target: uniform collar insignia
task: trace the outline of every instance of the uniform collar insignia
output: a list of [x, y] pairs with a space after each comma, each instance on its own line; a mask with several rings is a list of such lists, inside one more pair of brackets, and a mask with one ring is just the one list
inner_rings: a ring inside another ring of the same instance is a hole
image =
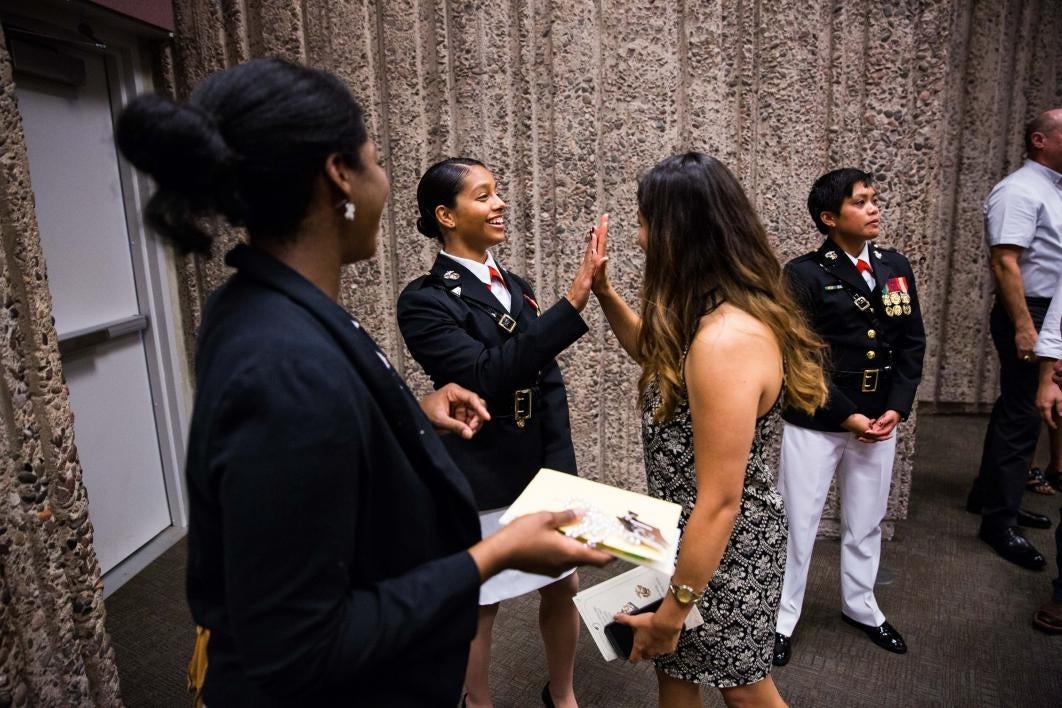
[[882, 254], [880, 250], [879, 250], [874, 249], [873, 253], [875, 257], [876, 258], [880, 260], [882, 258]]
[[450, 292], [455, 296], [460, 296], [462, 291], [462, 290], [460, 286], [453, 288]]
[[831, 261], [836, 260], [838, 256], [835, 250], [831, 250], [824, 253], [825, 258]]
[[448, 280], [459, 280], [461, 276], [453, 270], [447, 270], [443, 275], [444, 278]]

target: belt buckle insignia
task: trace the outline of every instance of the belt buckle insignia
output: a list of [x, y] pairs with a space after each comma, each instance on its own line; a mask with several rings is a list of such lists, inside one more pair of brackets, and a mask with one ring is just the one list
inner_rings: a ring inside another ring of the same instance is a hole
[[863, 371], [861, 390], [864, 393], [873, 393], [877, 391], [879, 381], [880, 369], [869, 369]]
[[863, 295], [857, 295], [853, 300], [854, 305], [861, 311], [868, 311], [871, 307], [870, 303]]
[[532, 389], [528, 388], [514, 391], [514, 421], [518, 428], [523, 428], [532, 415], [533, 395]]
[[498, 327], [511, 334], [515, 329], [517, 323], [514, 318], [507, 314], [502, 314], [497, 320]]

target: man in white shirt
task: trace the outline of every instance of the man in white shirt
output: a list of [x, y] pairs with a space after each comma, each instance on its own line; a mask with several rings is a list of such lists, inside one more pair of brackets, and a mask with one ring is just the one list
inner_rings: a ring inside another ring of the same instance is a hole
[[[1060, 278], [1049, 308], [1045, 316], [1035, 348], [1035, 353], [1039, 360], [1040, 380], [1035, 403], [1043, 419], [1053, 431], [1059, 430], [1059, 422], [1062, 418], [1062, 278]], [[1043, 603], [1033, 616], [1033, 624], [1042, 631], [1053, 634], [1062, 634], [1062, 521], [1055, 529], [1057, 576], [1052, 582], [1053, 590], [1052, 597]]]
[[1027, 158], [1024, 165], [995, 186], [984, 204], [986, 240], [991, 250], [991, 265], [996, 285], [996, 300], [990, 316], [990, 331], [1000, 359], [1000, 394], [994, 405], [985, 439], [980, 468], [967, 502], [967, 509], [982, 514], [979, 536], [1006, 560], [1036, 571], [1047, 565], [1044, 558], [1023, 535], [1018, 526], [1050, 528], [1049, 518], [1021, 510], [1020, 503], [1040, 430], [1040, 420], [1035, 404], [1038, 380], [1035, 348], [1039, 330], [1062, 270], [1062, 107], [1041, 113], [1027, 125], [1025, 136]]

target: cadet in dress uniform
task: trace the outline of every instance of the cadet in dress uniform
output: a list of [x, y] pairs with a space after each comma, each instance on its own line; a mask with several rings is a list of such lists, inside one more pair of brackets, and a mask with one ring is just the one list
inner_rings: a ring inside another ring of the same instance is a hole
[[896, 446], [895, 426], [909, 415], [921, 376], [925, 338], [913, 273], [908, 260], [897, 251], [872, 244], [880, 229], [880, 213], [870, 175], [854, 168], [830, 171], [816, 182], [807, 201], [812, 218], [827, 238], [817, 251], [792, 260], [784, 269], [797, 307], [802, 308], [812, 327], [829, 345], [830, 396], [826, 405], [812, 416], [791, 409], [785, 412], [778, 487], [784, 499], [790, 524], [786, 569], [776, 630], [775, 665], [784, 665], [790, 659], [790, 639], [800, 614], [816, 531], [832, 478], [838, 474], [842, 511], [842, 619], [867, 633], [878, 646], [899, 654], [907, 650], [902, 637], [886, 620], [875, 599], [874, 586], [879, 564], [882, 520], [886, 511]]
[[[409, 283], [398, 300], [398, 322], [409, 351], [438, 387], [455, 381], [485, 398], [491, 418], [472, 441], [448, 435], [444, 442], [471, 484], [479, 509], [484, 538], [499, 529], [498, 519], [542, 466], [576, 474], [576, 461], [571, 438], [566, 390], [555, 358], [589, 329], [580, 314], [588, 299], [592, 272], [582, 267], [568, 295], [545, 310], [527, 282], [499, 266], [488, 249], [504, 241], [505, 202], [498, 196], [492, 175], [481, 162], [465, 158], [449, 158], [429, 168], [418, 185], [419, 231], [442, 242], [443, 248], [428, 274]], [[580, 620], [571, 598], [579, 587], [574, 574], [559, 579], [510, 571], [482, 586], [480, 622], [466, 674], [467, 705], [489, 704], [488, 676], [491, 627], [500, 601], [536, 590], [542, 595], [540, 617], [551, 679], [542, 693], [544, 703], [573, 703], [572, 676]]]

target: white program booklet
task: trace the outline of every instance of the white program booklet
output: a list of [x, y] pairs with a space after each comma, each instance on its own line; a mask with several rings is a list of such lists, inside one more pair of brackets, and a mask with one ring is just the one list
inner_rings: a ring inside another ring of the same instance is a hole
[[[614, 615], [621, 612], [629, 613], [660, 599], [669, 591], [670, 577], [645, 566], [641, 566], [583, 590], [574, 596], [575, 605], [602, 655], [608, 661], [619, 658], [604, 632], [605, 626], [613, 621]], [[703, 624], [703, 619], [695, 605], [688, 614], [684, 625], [686, 629], [692, 629]]]

